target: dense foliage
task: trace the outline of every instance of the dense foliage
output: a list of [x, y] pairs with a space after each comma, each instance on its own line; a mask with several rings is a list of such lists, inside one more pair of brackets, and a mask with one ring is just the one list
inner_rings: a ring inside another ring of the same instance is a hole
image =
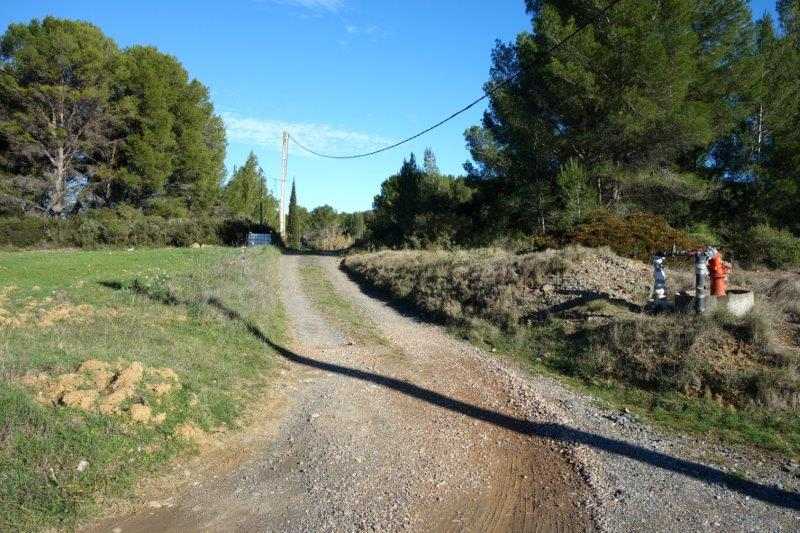
[[[510, 43], [499, 42], [493, 52], [488, 91], [490, 103], [481, 123], [464, 133], [473, 160], [466, 164], [467, 178], [441, 177], [431, 151], [426, 152], [424, 169], [419, 169], [413, 159], [404, 163], [400, 173], [384, 181], [368, 231], [374, 245], [396, 247], [486, 244], [499, 241], [561, 243], [576, 240], [607, 244], [628, 255], [645, 256], [659, 231], [658, 241], [671, 240], [679, 246], [694, 242], [726, 246], [744, 260], [784, 265], [793, 263], [800, 226], [800, 102], [800, 40], [797, 35], [798, 2], [779, 0], [780, 28], [767, 16], [754, 21], [746, 0], [647, 0], [620, 3], [603, 17], [597, 14], [608, 2], [597, 0], [526, 0], [533, 27]], [[758, 237], [769, 252], [742, 253], [744, 240]], [[619, 230], [632, 221], [640, 225], [633, 235]], [[582, 25], [589, 25], [562, 46], [552, 49]]]
[[178, 209], [207, 210], [217, 199], [224, 174], [225, 136], [221, 119], [215, 114], [206, 87], [190, 77], [178, 60], [151, 47], [135, 46], [122, 50], [96, 27], [88, 23], [48, 17], [25, 24], [11, 24], [0, 41], [0, 135], [3, 211], [46, 213], [60, 218], [80, 209], [128, 204], [136, 207], [167, 206]]
[[196, 244], [209, 244], [239, 246], [245, 244], [247, 233], [254, 228], [250, 220], [242, 218], [224, 218], [209, 216], [189, 218], [167, 218], [157, 215], [145, 215], [133, 209], [96, 209], [83, 214], [65, 218], [25, 217], [0, 217], [0, 248], [71, 247], [89, 248], [108, 247], [187, 247]]
[[458, 232], [467, 227], [469, 220], [461, 210], [471, 196], [471, 190], [463, 180], [440, 174], [432, 151], [426, 151], [424, 169], [419, 167], [413, 154], [405, 161], [399, 173], [391, 177], [382, 184], [380, 194], [375, 197], [374, 208], [370, 225], [370, 236], [373, 241], [392, 247], [445, 245], [456, 239], [465, 237]]
[[251, 152], [243, 166], [234, 170], [232, 177], [226, 184], [223, 191], [224, 202], [230, 212], [237, 215], [254, 220], [274, 228], [278, 228], [278, 201], [268, 190], [264, 173], [258, 163], [257, 157]]
[[225, 133], [222, 121], [214, 112], [206, 86], [191, 78], [178, 60], [150, 46], [133, 46], [122, 50], [98, 28], [88, 23], [49, 17], [24, 24], [11, 24], [0, 39], [0, 246], [179, 246], [197, 243], [240, 244], [256, 222], [268, 228], [277, 227], [277, 201], [268, 191], [264, 175], [253, 153], [225, 184]]

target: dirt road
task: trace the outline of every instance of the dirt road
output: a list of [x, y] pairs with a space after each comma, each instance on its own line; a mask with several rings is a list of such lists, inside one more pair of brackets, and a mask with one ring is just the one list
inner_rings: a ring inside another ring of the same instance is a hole
[[151, 504], [127, 517], [106, 520], [92, 528], [96, 531], [259, 531], [433, 530], [438, 531], [582, 531], [595, 529], [590, 490], [572, 463], [568, 447], [507, 429], [473, 415], [498, 412], [512, 417], [518, 414], [495, 374], [483, 367], [469, 349], [435, 331], [422, 329], [402, 343], [382, 342], [371, 345], [354, 342], [317, 311], [303, 289], [297, 270], [302, 263], [322, 261], [337, 286], [351, 283], [337, 270], [333, 258], [284, 256], [281, 290], [295, 340], [290, 347], [277, 347], [288, 361], [279, 416], [271, 405], [270, 420], [257, 431], [264, 439], [248, 439], [236, 455], [244, 460], [225, 459], [225, 469], [194, 473], [181, 494], [156, 494]]
[[[697, 459], [690, 440], [663, 436], [618, 413], [610, 413], [547, 378], [533, 378], [417, 319], [365, 294], [339, 270], [335, 257], [283, 256], [281, 290], [295, 339], [289, 347], [274, 347], [286, 359], [286, 369], [251, 430], [222, 450], [202, 457], [186, 470], [186, 482], [153, 491], [151, 504], [126, 516], [97, 523], [90, 531], [332, 531], [589, 531], [597, 529], [650, 531], [723, 530], [792, 530], [798, 522], [799, 500], [786, 475], [761, 471], [761, 482], [747, 480]], [[337, 293], [361, 313], [357, 327], [374, 333], [364, 342], [313, 301], [298, 275], [300, 267], [319, 264]], [[218, 309], [230, 320], [244, 320], [222, 303]], [[249, 331], [269, 345], [269, 340], [250, 324]]]

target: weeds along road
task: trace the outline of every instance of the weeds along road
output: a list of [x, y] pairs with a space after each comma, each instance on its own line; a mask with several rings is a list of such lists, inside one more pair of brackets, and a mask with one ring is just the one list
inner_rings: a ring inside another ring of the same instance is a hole
[[[340, 287], [352, 284], [338, 269], [335, 258], [283, 256], [281, 290], [295, 340], [289, 348], [278, 348], [289, 361], [284, 381], [281, 413], [258, 431], [264, 438], [251, 438], [243, 448], [238, 464], [208, 470], [162, 508], [147, 507], [125, 518], [110, 519], [94, 526], [93, 531], [156, 531], [305, 531], [400, 530], [423, 531], [594, 531], [591, 491], [571, 463], [568, 449], [543, 439], [528, 437], [449, 408], [462, 404], [515, 414], [494, 373], [486, 371], [464, 347], [434, 329], [424, 328], [400, 343], [388, 340], [380, 326], [352, 296], [367, 299], [353, 285], [346, 295]], [[419, 325], [398, 314], [396, 320], [413, 329]], [[168, 499], [173, 495], [164, 489], [153, 497]]]
[[202, 455], [189, 483], [153, 491], [157, 505], [95, 525], [90, 531], [367, 531], [760, 531], [793, 531], [800, 522], [800, 497], [788, 488], [788, 474], [766, 473], [750, 480], [707, 458], [697, 441], [663, 434], [597, 406], [592, 400], [568, 390], [550, 378], [527, 374], [448, 335], [440, 328], [417, 320], [362, 292], [339, 268], [336, 257], [281, 256], [281, 296], [291, 323], [293, 343], [279, 347], [223, 302], [211, 301], [226, 319], [241, 321], [247, 330], [285, 358], [285, 370], [263, 405], [256, 405], [253, 427], [227, 448]]

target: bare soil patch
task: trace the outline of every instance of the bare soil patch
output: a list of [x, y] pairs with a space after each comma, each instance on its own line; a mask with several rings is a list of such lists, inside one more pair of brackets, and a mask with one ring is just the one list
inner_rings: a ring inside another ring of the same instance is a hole
[[44, 373], [27, 374], [21, 378], [21, 382], [33, 392], [38, 402], [55, 408], [68, 407], [94, 412], [122, 415], [137, 423], [162, 423], [166, 416], [166, 406], [162, 400], [168, 394], [181, 388], [177, 373], [171, 368], [161, 368], [145, 367], [142, 363], [135, 361], [128, 363], [122, 361], [112, 362], [89, 359], [80, 364], [75, 372], [51, 376]]

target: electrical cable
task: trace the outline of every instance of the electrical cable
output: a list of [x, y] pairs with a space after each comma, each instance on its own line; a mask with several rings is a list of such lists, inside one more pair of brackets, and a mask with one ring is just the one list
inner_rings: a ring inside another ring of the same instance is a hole
[[[334, 155], [318, 152], [304, 145], [289, 133], [289, 137], [298, 147], [307, 152], [322, 158], [341, 160], [365, 158], [396, 148], [420, 137], [434, 130], [469, 110], [515, 80], [520, 76], [521, 71], [485, 91], [484, 94], [440, 121], [421, 131], [400, 141], [367, 153], [348, 155]], [[548, 49], [545, 54], [550, 55], [572, 39], [594, 22], [586, 22], [577, 28], [563, 39]], [[613, 0], [599, 11], [595, 21], [609, 12], [623, 0]]]

